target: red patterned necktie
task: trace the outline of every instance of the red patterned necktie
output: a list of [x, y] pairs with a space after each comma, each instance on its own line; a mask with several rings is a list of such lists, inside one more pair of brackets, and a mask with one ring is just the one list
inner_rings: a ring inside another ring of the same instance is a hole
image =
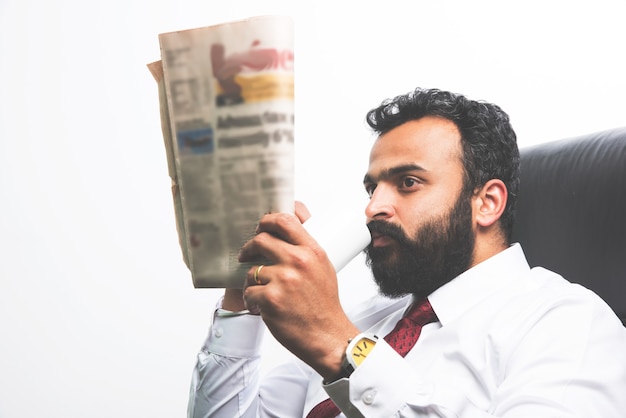
[[[411, 350], [419, 338], [423, 325], [436, 321], [437, 317], [431, 305], [427, 299], [424, 299], [415, 303], [403, 318], [398, 321], [395, 327], [384, 339], [403, 357]], [[306, 418], [336, 418], [340, 413], [339, 409], [329, 397], [315, 406], [308, 414]]]

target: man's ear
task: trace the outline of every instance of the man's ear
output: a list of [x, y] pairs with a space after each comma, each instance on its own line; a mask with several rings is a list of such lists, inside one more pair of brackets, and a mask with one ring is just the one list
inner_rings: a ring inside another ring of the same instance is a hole
[[490, 226], [499, 220], [506, 206], [508, 193], [505, 185], [500, 179], [492, 179], [487, 182], [474, 196], [475, 219], [478, 225], [482, 227], [486, 227]]

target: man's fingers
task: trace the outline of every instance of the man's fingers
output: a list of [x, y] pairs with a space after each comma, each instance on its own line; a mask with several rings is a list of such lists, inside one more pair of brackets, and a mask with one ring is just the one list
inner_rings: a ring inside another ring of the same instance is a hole
[[[262, 283], [257, 284], [254, 276], [254, 272], [259, 267], [254, 265], [251, 269], [252, 273], [248, 273], [244, 289], [243, 296], [245, 307], [253, 314], [261, 314], [261, 309], [259, 304], [263, 303], [264, 297], [264, 293], [267, 289], [265, 285], [267, 281], [260, 279], [258, 280]], [[264, 270], [266, 266], [261, 269]]]
[[307, 207], [301, 202], [296, 200], [295, 205], [295, 214], [300, 221], [302, 223], [303, 223], [311, 217], [311, 215]]
[[[303, 245], [310, 244], [311, 238], [302, 225], [302, 220], [294, 214], [288, 213], [275, 213], [265, 215], [261, 218], [257, 227], [257, 233], [266, 232], [287, 242], [293, 245]], [[304, 212], [299, 215], [307, 219], [311, 216], [304, 207]]]
[[262, 264], [265, 260], [265, 264], [274, 264], [278, 262], [279, 254], [286, 244], [285, 242], [269, 233], [263, 232], [259, 233], [244, 244], [240, 250], [238, 258], [239, 261], [245, 263], [253, 263]]
[[270, 267], [264, 264], [260, 264], [251, 267], [247, 273], [246, 280], [247, 286], [253, 286], [264, 285], [269, 283], [270, 273], [268, 270]]
[[264, 259], [269, 261], [273, 264], [281, 262], [288, 253], [290, 245], [312, 245], [312, 239], [303, 227], [299, 218], [292, 214], [286, 213], [265, 214], [260, 220], [257, 229], [257, 235], [244, 244], [241, 249], [239, 256], [239, 262], [256, 262]]

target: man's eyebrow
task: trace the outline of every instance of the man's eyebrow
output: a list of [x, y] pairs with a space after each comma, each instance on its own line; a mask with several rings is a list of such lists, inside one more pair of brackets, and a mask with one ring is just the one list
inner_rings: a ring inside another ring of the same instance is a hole
[[389, 178], [394, 176], [400, 174], [412, 171], [421, 171], [426, 172], [427, 170], [423, 167], [418, 164], [410, 163], [389, 168], [384, 170], [375, 178], [369, 174], [365, 174], [363, 184], [374, 183], [383, 179]]

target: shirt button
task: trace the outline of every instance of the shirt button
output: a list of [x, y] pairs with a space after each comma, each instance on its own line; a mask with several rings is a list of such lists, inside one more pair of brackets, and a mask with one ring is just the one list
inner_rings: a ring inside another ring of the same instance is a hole
[[362, 396], [362, 400], [364, 404], [369, 405], [373, 404], [376, 392], [373, 390], [367, 390]]
[[215, 337], [220, 338], [223, 334], [223, 329], [220, 327], [219, 327], [215, 329], [214, 332]]

